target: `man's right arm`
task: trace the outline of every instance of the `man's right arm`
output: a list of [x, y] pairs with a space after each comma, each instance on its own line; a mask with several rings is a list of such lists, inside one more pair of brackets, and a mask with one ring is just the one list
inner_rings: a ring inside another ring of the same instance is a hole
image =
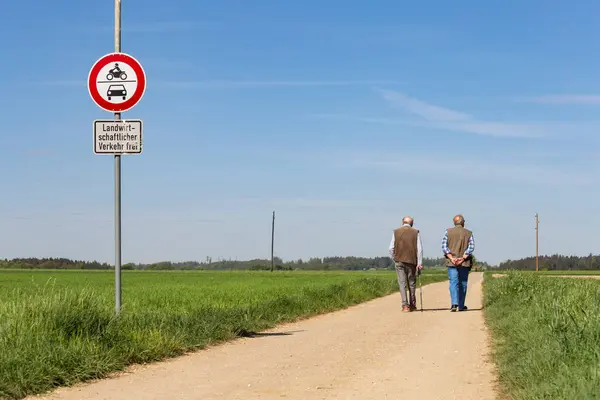
[[394, 252], [395, 242], [395, 238], [394, 234], [392, 234], [392, 238], [390, 243], [388, 251], [391, 258], [394, 259]]
[[422, 267], [423, 249], [421, 237], [420, 232], [418, 232], [417, 235], [417, 260], [418, 258], [417, 265], [421, 267]]
[[464, 254], [464, 257], [462, 258], [466, 258], [472, 255], [475, 249], [475, 246], [473, 234], [471, 232], [468, 243], [468, 247]]

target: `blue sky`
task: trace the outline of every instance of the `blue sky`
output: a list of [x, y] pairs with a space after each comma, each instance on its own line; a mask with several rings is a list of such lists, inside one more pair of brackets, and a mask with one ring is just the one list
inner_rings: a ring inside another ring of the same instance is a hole
[[[456, 213], [463, 213], [475, 234], [478, 257], [493, 262], [535, 255], [534, 213], [540, 213], [540, 253], [598, 254], [600, 146], [600, 121], [598, 1], [580, 0], [575, 7], [566, 2], [518, 1], [317, 1], [287, 2], [277, 1], [123, 0], [123, 50], [141, 61], [148, 77], [145, 98], [123, 117], [144, 120], [144, 154], [123, 158], [123, 262], [270, 257], [271, 211], [276, 210], [276, 255], [285, 259], [331, 255], [386, 256], [391, 232], [408, 213], [422, 232], [425, 256], [439, 256], [441, 237]], [[0, 87], [12, 95], [0, 98], [5, 115], [0, 132], [5, 147], [0, 162], [3, 195], [0, 200], [0, 257], [51, 256], [113, 261], [113, 157], [93, 155], [92, 120], [112, 117], [93, 103], [86, 88], [87, 73], [98, 57], [113, 51], [113, 2], [19, 0], [5, 4], [0, 34], [12, 40], [1, 44], [6, 61], [0, 64]]]

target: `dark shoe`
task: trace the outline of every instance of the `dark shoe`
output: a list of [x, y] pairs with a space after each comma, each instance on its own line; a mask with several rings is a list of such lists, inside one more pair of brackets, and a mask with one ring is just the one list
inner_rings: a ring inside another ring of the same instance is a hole
[[458, 305], [452, 305], [450, 309], [451, 312], [456, 312], [458, 309]]
[[468, 310], [468, 307], [466, 306], [462, 306], [464, 307], [458, 310], [460, 311], [464, 311]]
[[417, 309], [416, 305], [410, 305], [410, 308], [409, 306], [410, 311], [416, 311]]

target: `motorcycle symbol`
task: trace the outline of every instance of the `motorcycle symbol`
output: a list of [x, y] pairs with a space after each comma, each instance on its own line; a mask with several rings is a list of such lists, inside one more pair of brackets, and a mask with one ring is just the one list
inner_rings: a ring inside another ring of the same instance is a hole
[[111, 80], [114, 78], [120, 78], [124, 81], [127, 77], [127, 74], [119, 68], [119, 67], [118, 63], [115, 63], [115, 67], [109, 71], [110, 72], [106, 75], [107, 80]]

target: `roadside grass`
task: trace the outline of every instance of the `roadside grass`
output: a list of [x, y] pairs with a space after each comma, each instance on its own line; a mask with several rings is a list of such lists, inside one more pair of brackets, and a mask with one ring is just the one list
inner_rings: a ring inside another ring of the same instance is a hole
[[492, 278], [491, 273], [487, 272], [484, 283], [484, 312], [493, 337], [493, 357], [496, 363], [501, 387], [508, 398], [519, 400], [546, 399], [600, 399], [600, 281], [592, 279], [544, 279], [531, 273], [509, 272], [505, 278]]
[[[172, 272], [123, 272], [123, 309], [118, 318], [114, 317], [114, 277], [112, 272], [56, 271], [2, 271], [0, 275], [0, 384], [0, 397], [18, 399], [87, 380], [105, 377], [132, 364], [157, 361], [273, 327], [277, 324], [336, 310], [399, 291], [394, 271], [374, 272]], [[423, 284], [447, 280], [444, 274], [425, 272], [422, 278]]]

